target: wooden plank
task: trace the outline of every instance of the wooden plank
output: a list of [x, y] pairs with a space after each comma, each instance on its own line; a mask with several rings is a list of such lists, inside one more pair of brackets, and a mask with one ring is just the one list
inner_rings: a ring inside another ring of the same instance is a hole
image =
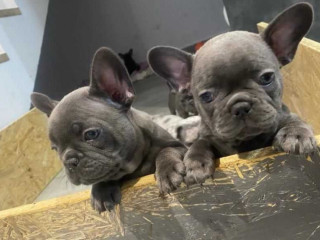
[[[57, 198], [47, 200], [25, 205], [10, 209], [0, 211], [0, 219], [6, 218], [10, 216], [15, 216], [50, 210], [50, 209], [55, 208], [58, 206], [63, 206], [67, 207], [76, 204], [80, 202], [89, 200], [90, 196], [90, 190], [87, 190], [80, 192]], [[268, 148], [258, 149], [253, 151], [231, 155], [220, 159], [220, 168], [225, 169], [241, 164], [254, 164], [263, 160], [267, 158], [272, 159], [279, 156], [286, 155], [282, 152], [276, 152], [270, 147], [266, 147]], [[128, 189], [132, 189], [139, 188], [147, 186], [156, 185], [154, 175], [149, 175], [143, 177], [126, 182], [123, 186], [121, 190], [125, 192]], [[316, 138], [318, 145], [320, 145], [320, 134]]]
[[[80, 192], [61, 197], [38, 202], [17, 207], [1, 211], [0, 212], [0, 219], [4, 219], [4, 218], [26, 214], [34, 213], [49, 210], [58, 206], [63, 206], [67, 207], [90, 199], [90, 190], [87, 190]], [[154, 177], [154, 175], [149, 175], [144, 177], [130, 181], [124, 184], [122, 188], [124, 190], [131, 188], [137, 188], [145, 186], [154, 185], [156, 184]]]
[[0, 132], [0, 183], [0, 208], [1, 210], [10, 208], [33, 202], [39, 194], [51, 180], [61, 169], [61, 164], [55, 152], [51, 150], [50, 143], [47, 134], [47, 117], [42, 113], [34, 109]]
[[[151, 226], [153, 221], [163, 221], [168, 216], [169, 221], [171, 215], [165, 211], [172, 212], [170, 209], [180, 205], [181, 197], [189, 194], [194, 197], [195, 192], [201, 191], [198, 186], [187, 188], [183, 187], [165, 200], [159, 198], [155, 180], [153, 175], [149, 175], [138, 179], [127, 182], [122, 189], [123, 198], [121, 207], [110, 214], [103, 213], [101, 216], [91, 209], [90, 202], [90, 190], [85, 191], [62, 197], [5, 210], [0, 212], [0, 239], [19, 239], [23, 238], [28, 239], [40, 238], [57, 239], [65, 238], [74, 239], [97, 239], [119, 237], [123, 231], [129, 240], [133, 231], [139, 231], [135, 226], [134, 222], [138, 220], [137, 227], [141, 224], [145, 227], [146, 222], [151, 221]], [[279, 163], [281, 155], [284, 159], [289, 159], [289, 156], [282, 153], [276, 153], [270, 148], [265, 148], [246, 153], [238, 154], [219, 159], [221, 167], [217, 171], [216, 178], [213, 182], [209, 180], [203, 185], [206, 187], [220, 187], [232, 185], [236, 180], [244, 183], [260, 174], [256, 181], [260, 182], [264, 181], [265, 175], [265, 171], [273, 171], [275, 158]], [[203, 226], [199, 226], [200, 231], [213, 231], [207, 229]], [[316, 136], [317, 141], [320, 142], [320, 136]], [[193, 206], [199, 206], [194, 201]], [[196, 220], [192, 219], [187, 220], [192, 222]], [[307, 161], [310, 165], [312, 159]], [[276, 165], [280, 168], [282, 163]], [[184, 211], [184, 206], [180, 210], [178, 211]], [[178, 195], [178, 200], [174, 197]], [[178, 213], [175, 217], [180, 217]], [[265, 169], [263, 172], [261, 168]]]
[[21, 12], [14, 0], [0, 0], [0, 17], [5, 17], [9, 16], [20, 15], [21, 13]]
[[[281, 71], [284, 79], [284, 92], [283, 101], [287, 104], [291, 111], [297, 113], [302, 119], [311, 124], [316, 134], [320, 134], [320, 113], [319, 109], [320, 97], [320, 43], [307, 38], [303, 38], [299, 45], [295, 58], [291, 63], [283, 67]], [[261, 32], [269, 25], [265, 23], [258, 23], [258, 31]]]
[[[216, 235], [222, 237], [214, 229], [221, 227], [220, 223], [224, 221], [230, 225], [230, 232], [236, 227], [240, 227], [243, 231], [243, 220], [239, 219], [253, 214], [255, 221], [271, 217], [284, 219], [284, 208], [291, 214], [299, 214], [300, 208], [306, 209], [304, 220], [308, 228], [316, 228], [307, 221], [318, 216], [309, 215], [315, 210], [308, 208], [310, 201], [316, 203], [320, 196], [311, 180], [302, 172], [298, 161], [311, 165], [302, 169], [320, 169], [319, 160], [319, 155], [313, 156], [308, 160], [303, 157], [296, 157], [274, 152], [269, 148], [243, 154], [230, 156], [220, 160], [222, 167], [217, 170], [214, 181], [208, 180], [202, 188], [197, 185], [190, 188], [183, 187], [165, 199], [159, 198], [153, 174], [124, 184], [122, 191], [123, 198], [120, 208], [110, 214], [105, 213], [101, 215], [92, 210], [89, 201], [90, 191], [85, 191], [71, 195], [6, 210], [0, 212], [0, 239], [112, 239], [121, 237], [121, 230], [125, 234], [122, 239], [151, 239], [156, 236], [168, 239], [168, 235], [173, 236], [188, 236], [193, 233], [198, 235], [209, 234], [207, 240]], [[299, 181], [308, 185], [300, 187], [307, 192], [297, 192], [297, 177], [306, 178]], [[243, 209], [243, 204], [236, 203], [240, 200], [251, 202]], [[292, 218], [284, 222], [292, 224], [301, 220]], [[270, 195], [265, 199], [255, 199], [263, 193]], [[195, 229], [188, 233], [187, 229], [193, 226]], [[275, 196], [283, 198], [280, 203]], [[288, 179], [288, 183], [283, 184], [284, 178]], [[272, 184], [280, 184], [280, 187], [276, 185], [271, 189]], [[291, 227], [297, 231], [302, 231], [298, 228]], [[220, 220], [208, 220], [212, 218], [217, 218]], [[316, 140], [320, 140], [319, 135]]]

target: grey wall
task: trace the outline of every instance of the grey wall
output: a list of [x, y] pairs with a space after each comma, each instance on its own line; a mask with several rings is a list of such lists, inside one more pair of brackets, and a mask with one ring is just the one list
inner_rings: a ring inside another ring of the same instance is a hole
[[81, 81], [88, 78], [91, 59], [96, 49], [102, 46], [109, 46], [117, 52], [125, 52], [130, 48], [134, 48], [134, 58], [138, 61], [144, 61], [148, 48], [160, 44], [176, 46], [181, 48], [220, 33], [228, 31], [228, 27], [223, 16], [223, 5], [221, 0], [203, 0], [199, 1], [191, 0], [97, 0], [70, 0], [66, 1], [50, 0], [48, 15], [36, 82], [35, 91], [43, 92], [54, 98], [58, 99], [78, 86]]
[[314, 8], [314, 22], [312, 27], [307, 37], [320, 42], [320, 0], [279, 0], [275, 1], [257, 0], [223, 0], [227, 13], [230, 24], [231, 30], [245, 30], [250, 31], [257, 32], [256, 24], [262, 21], [269, 22], [282, 11], [293, 4], [299, 2], [308, 2], [312, 4]]

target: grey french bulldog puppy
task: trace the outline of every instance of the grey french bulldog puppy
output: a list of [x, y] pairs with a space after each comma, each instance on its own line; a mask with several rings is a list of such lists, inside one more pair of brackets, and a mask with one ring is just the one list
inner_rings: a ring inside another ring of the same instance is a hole
[[159, 187], [160, 194], [169, 193], [177, 188], [183, 180], [185, 169], [183, 162], [183, 157], [186, 151], [186, 147], [175, 139], [166, 131], [152, 121], [149, 115], [131, 107], [135, 94], [128, 72], [117, 55], [111, 50], [107, 48], [100, 48], [95, 54], [91, 65], [90, 86], [80, 88], [68, 94], [59, 102], [52, 100], [48, 96], [38, 93], [33, 93], [31, 97], [33, 105], [49, 116], [49, 136], [53, 149], [57, 150], [65, 168], [69, 180], [75, 185], [84, 184], [93, 184], [91, 194], [91, 201], [93, 208], [100, 212], [113, 209], [114, 205], [120, 203], [121, 195], [120, 188], [122, 181], [154, 173]]
[[299, 42], [308, 31], [313, 21], [313, 11], [312, 6], [306, 3], [298, 3], [285, 10], [272, 21], [262, 34], [258, 34], [242, 31], [235, 31], [219, 35], [210, 40], [193, 56], [178, 49], [170, 47], [157, 47], [152, 50], [153, 57], [157, 59], [157, 67], [174, 81], [181, 82], [191, 82], [191, 90], [195, 99], [195, 103], [202, 120], [200, 130], [200, 137], [189, 149], [185, 156], [186, 174], [185, 180], [186, 184], [201, 183], [213, 175], [217, 161], [212, 160], [223, 156], [265, 147], [271, 145], [278, 150], [294, 154], [308, 154], [316, 150], [316, 142], [311, 127], [290, 111], [282, 102], [283, 86], [280, 68], [291, 62], [296, 52]]
[[159, 59], [157, 55], [154, 55], [152, 49], [147, 55], [149, 65], [154, 72], [161, 78], [165, 80], [169, 88], [168, 106], [171, 114], [179, 116], [183, 118], [187, 118], [190, 116], [199, 115], [194, 104], [194, 100], [190, 88], [190, 82], [186, 81], [183, 79], [179, 79], [177, 81], [167, 74], [159, 64], [159, 61], [164, 61], [164, 59]]

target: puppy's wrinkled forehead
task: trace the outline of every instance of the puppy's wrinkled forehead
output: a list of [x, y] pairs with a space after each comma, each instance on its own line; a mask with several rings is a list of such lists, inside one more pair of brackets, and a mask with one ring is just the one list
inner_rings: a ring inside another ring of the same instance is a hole
[[49, 121], [49, 131], [51, 136], [55, 136], [57, 138], [62, 138], [66, 135], [70, 134], [70, 132], [77, 130], [73, 128], [74, 123], [79, 124], [83, 128], [87, 128], [91, 125], [95, 126], [98, 124], [102, 124], [107, 121], [118, 116], [117, 111], [111, 106], [102, 98], [96, 98], [90, 95], [89, 94], [89, 87], [84, 87], [70, 93], [63, 98], [59, 103], [53, 110], [50, 116]]
[[[277, 59], [274, 55], [269, 47], [258, 34], [242, 31], [236, 31], [223, 34], [208, 41], [197, 53], [194, 60], [192, 79], [198, 84], [202, 84], [206, 85], [211, 84], [215, 84], [215, 81], [237, 81], [241, 78], [245, 78], [256, 72], [262, 71], [265, 68], [278, 69], [279, 65]], [[204, 80], [210, 78], [212, 81]]]

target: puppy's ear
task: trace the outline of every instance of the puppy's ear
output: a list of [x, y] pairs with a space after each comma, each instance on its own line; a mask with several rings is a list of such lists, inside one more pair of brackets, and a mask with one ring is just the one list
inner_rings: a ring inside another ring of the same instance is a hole
[[91, 73], [90, 94], [99, 97], [110, 99], [115, 107], [122, 108], [130, 108], [133, 101], [135, 95], [133, 87], [130, 78], [126, 69], [123, 64], [119, 58], [111, 49], [103, 47], [103, 48], [98, 49], [94, 56], [91, 67]]
[[313, 9], [311, 5], [307, 3], [298, 3], [285, 10], [281, 13], [274, 19], [272, 21], [266, 29], [261, 35], [264, 40], [271, 48], [281, 64], [285, 65], [292, 61], [296, 52], [299, 43], [304, 36], [308, 31], [312, 24], [313, 20]]
[[176, 48], [163, 46], [158, 46], [150, 49], [147, 56], [149, 64], [154, 72], [161, 77], [167, 81], [169, 86], [173, 87], [175, 90], [179, 91], [179, 89], [187, 88], [190, 83], [191, 79], [191, 74], [193, 59], [192, 55]]
[[124, 58], [124, 54], [120, 53], [117, 54], [123, 59]]
[[133, 49], [130, 49], [128, 53], [131, 57], [133, 53]]
[[51, 113], [54, 108], [58, 103], [58, 101], [53, 100], [46, 95], [39, 93], [35, 92], [31, 94], [31, 101], [33, 105], [34, 106], [38, 109], [43, 112], [49, 117]]

